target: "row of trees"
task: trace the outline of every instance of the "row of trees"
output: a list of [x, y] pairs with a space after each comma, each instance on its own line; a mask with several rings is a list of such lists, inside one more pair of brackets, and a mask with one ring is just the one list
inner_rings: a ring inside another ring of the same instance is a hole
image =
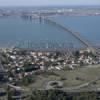
[[[30, 99], [31, 100], [97, 100], [97, 93], [93, 92], [87, 92], [85, 93], [86, 92], [81, 93], [83, 92], [77, 93], [68, 93], [61, 91], [56, 90], [42, 91], [34, 90], [36, 91], [33, 91], [31, 96]], [[98, 100], [100, 100], [99, 98]]]
[[[31, 93], [31, 90], [29, 94], [31, 95], [29, 95], [25, 98], [23, 99], [22, 97], [22, 100], [100, 100], [99, 95], [100, 93], [96, 92], [67, 92], [69, 93], [62, 91], [58, 90], [60, 91], [56, 90], [33, 90]], [[12, 94], [14, 94], [14, 92], [10, 91], [8, 91], [8, 100], [14, 100], [16, 99], [12, 99]]]

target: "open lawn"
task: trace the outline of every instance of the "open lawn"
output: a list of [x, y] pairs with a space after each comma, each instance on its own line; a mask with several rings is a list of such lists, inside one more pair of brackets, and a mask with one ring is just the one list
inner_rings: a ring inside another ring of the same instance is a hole
[[[55, 70], [52, 72], [56, 74], [51, 75], [53, 74], [47, 74], [47, 71], [46, 74], [42, 73], [40, 75], [36, 75], [36, 81], [30, 85], [29, 86], [30, 89], [44, 89], [49, 81], [62, 81], [64, 85], [62, 86], [65, 88], [76, 86], [78, 86], [85, 83], [90, 82], [100, 77], [100, 65], [96, 65], [92, 66], [87, 66], [84, 68], [80, 68], [73, 70], [65, 70], [57, 71], [59, 70]], [[100, 87], [100, 82], [99, 79], [95, 85], [98, 85], [96, 86]]]

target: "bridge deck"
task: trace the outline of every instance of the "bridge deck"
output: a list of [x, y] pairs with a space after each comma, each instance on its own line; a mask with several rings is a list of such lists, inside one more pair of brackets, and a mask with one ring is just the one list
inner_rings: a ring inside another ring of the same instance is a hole
[[90, 42], [89, 42], [77, 33], [68, 28], [57, 22], [52, 20], [45, 17], [46, 18], [42, 18], [49, 23], [50, 23], [68, 32], [71, 34], [83, 44], [90, 49], [92, 50], [90, 51], [96, 52], [97, 52], [97, 51]]

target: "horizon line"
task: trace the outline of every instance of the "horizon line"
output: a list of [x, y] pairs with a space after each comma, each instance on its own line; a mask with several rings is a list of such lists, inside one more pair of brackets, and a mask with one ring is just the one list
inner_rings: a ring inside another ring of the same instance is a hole
[[84, 7], [85, 6], [100, 6], [100, 4], [96, 5], [98, 4], [91, 5], [91, 4], [86, 5], [82, 4], [84, 5], [78, 5], [80, 4], [76, 5], [72, 4], [74, 5], [0, 5], [0, 7], [56, 7], [54, 6], [58, 7], [56, 6], [60, 7], [67, 6], [65, 7], [69, 6], [67, 7], [74, 6], [72, 7], [76, 6], [74, 7], [80, 6]]

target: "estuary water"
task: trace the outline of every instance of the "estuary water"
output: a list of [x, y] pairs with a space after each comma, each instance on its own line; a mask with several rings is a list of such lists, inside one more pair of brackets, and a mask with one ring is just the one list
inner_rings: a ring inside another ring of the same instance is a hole
[[57, 16], [52, 19], [56, 21], [59, 23], [64, 25], [64, 26], [69, 28], [73, 30], [73, 32], [77, 32], [84, 38], [90, 42], [94, 45], [96, 45], [100, 46], [100, 16]]
[[[61, 44], [65, 43], [72, 44], [76, 47], [83, 46], [83, 44], [73, 36], [69, 33], [61, 29], [60, 28], [45, 22], [44, 21], [40, 22], [39, 19], [27, 20], [20, 17], [1, 17], [0, 20], [0, 46], [3, 47], [16, 46], [20, 44], [21, 46], [22, 44], [25, 45], [26, 43], [26, 41], [30, 41], [32, 43], [56, 43]], [[100, 43], [100, 17], [98, 16], [72, 16], [66, 16], [62, 15], [64, 16], [56, 16], [51, 19], [54, 20], [68, 28], [70, 27], [73, 31], [78, 32], [79, 32], [79, 34], [87, 40], [95, 45], [99, 45]]]

